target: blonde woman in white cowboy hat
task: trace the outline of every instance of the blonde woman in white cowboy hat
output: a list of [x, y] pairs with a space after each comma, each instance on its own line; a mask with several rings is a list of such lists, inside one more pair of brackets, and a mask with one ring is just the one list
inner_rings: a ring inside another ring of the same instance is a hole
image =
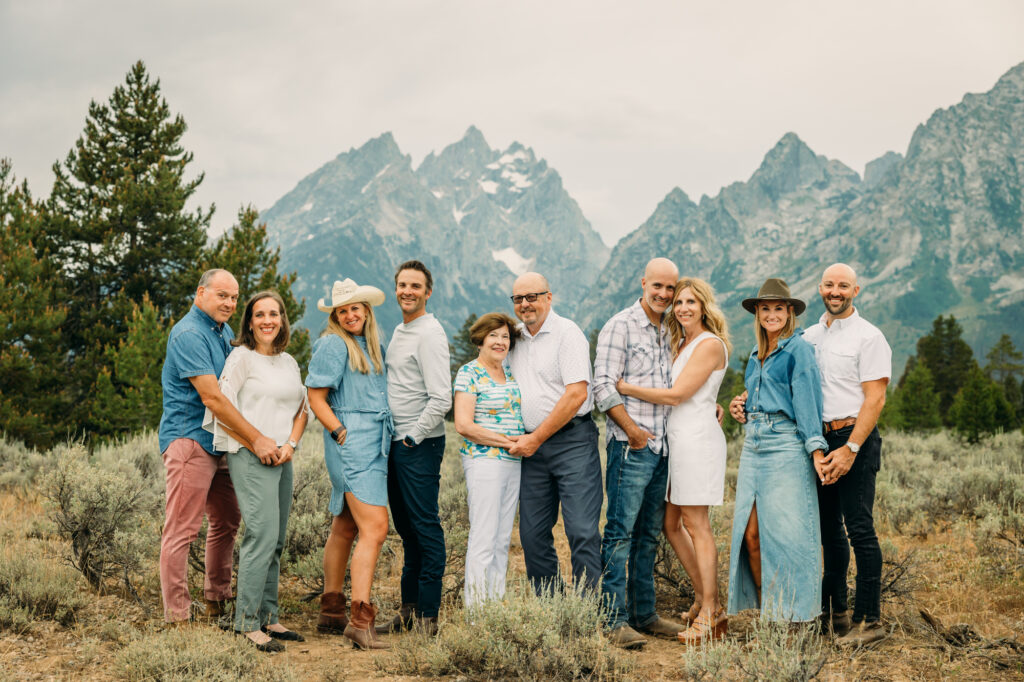
[[[385, 294], [375, 287], [358, 285], [350, 279], [335, 282], [330, 296], [318, 302], [318, 309], [329, 314], [327, 329], [315, 345], [306, 381], [310, 408], [324, 427], [325, 461], [333, 489], [329, 508], [334, 518], [324, 552], [324, 585], [318, 631], [345, 635], [360, 649], [388, 648], [387, 644], [377, 639], [374, 628], [376, 609], [370, 602], [370, 591], [376, 563], [388, 530], [387, 497], [387, 458], [394, 428], [387, 400], [386, 368], [373, 308], [384, 302]], [[346, 613], [346, 599], [342, 589], [351, 552], [351, 619]], [[358, 533], [359, 543], [352, 553], [353, 543]]]

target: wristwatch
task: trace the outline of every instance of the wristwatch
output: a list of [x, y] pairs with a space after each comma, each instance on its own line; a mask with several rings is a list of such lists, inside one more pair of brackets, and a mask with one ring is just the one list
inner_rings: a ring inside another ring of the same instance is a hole
[[846, 443], [847, 446], [855, 455], [858, 454], [861, 446], [857, 443], [849, 440]]
[[298, 442], [294, 440], [290, 439], [285, 444], [291, 446], [296, 452], [298, 448]]
[[337, 428], [331, 431], [330, 434], [333, 440], [336, 442], [341, 434], [345, 429], [343, 424]]
[[411, 448], [416, 446], [416, 443], [411, 436], [407, 435], [403, 438], [402, 442], [404, 446]]

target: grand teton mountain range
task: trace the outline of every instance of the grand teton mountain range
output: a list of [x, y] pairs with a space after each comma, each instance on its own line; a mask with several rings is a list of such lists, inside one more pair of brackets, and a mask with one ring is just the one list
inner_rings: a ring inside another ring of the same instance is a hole
[[[863, 288], [858, 307], [888, 335], [899, 368], [938, 313], [955, 314], [976, 353], [983, 353], [1005, 331], [1017, 337], [1024, 328], [1024, 180], [1024, 63], [1008, 71], [989, 92], [966, 95], [958, 104], [936, 111], [913, 132], [905, 153], [887, 152], [866, 166], [864, 178], [841, 162], [816, 154], [794, 133], [785, 134], [767, 153], [753, 175], [695, 203], [679, 186], [671, 189], [643, 224], [609, 250], [563, 186], [560, 175], [531, 149], [515, 142], [505, 150], [492, 150], [479, 130], [470, 126], [463, 138], [414, 167], [389, 132], [341, 154], [314, 172], [262, 214], [285, 271], [298, 271], [295, 293], [307, 299], [307, 314], [301, 322], [318, 333], [325, 321], [314, 305], [337, 277], [348, 277], [392, 291], [393, 266], [407, 258], [420, 258], [438, 274], [431, 308], [452, 335], [470, 313], [512, 309], [507, 294], [516, 275], [529, 269], [547, 274], [557, 295], [556, 309], [590, 331], [637, 297], [642, 264], [657, 254], [672, 258], [683, 272], [710, 280], [730, 320], [740, 349], [753, 341], [750, 317], [739, 305], [768, 276], [781, 276], [810, 304], [804, 323], [812, 324], [823, 309], [814, 289], [822, 268], [840, 258], [857, 268]], [[391, 300], [378, 312], [386, 335], [400, 319]]]

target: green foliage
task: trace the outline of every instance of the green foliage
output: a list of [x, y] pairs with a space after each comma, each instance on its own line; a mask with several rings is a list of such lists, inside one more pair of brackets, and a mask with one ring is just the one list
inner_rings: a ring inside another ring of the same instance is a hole
[[602, 634], [604, 614], [597, 596], [572, 591], [538, 597], [524, 580], [511, 586], [504, 600], [485, 602], [468, 613], [459, 612], [454, 620], [443, 624], [436, 639], [415, 633], [392, 640], [392, 654], [377, 659], [377, 666], [387, 674], [440, 677], [450, 675], [469, 676], [474, 679], [576, 680], [616, 680], [626, 678], [631, 668], [629, 658], [616, 650]]
[[926, 365], [922, 363], [915, 363], [905, 376], [901, 386], [892, 393], [885, 406], [883, 423], [888, 427], [906, 431], [919, 432], [932, 431], [942, 426], [939, 411], [940, 396], [935, 391], [931, 374]]
[[5, 294], [0, 304], [0, 430], [35, 447], [47, 447], [62, 434], [63, 390], [61, 367], [63, 360], [63, 346], [60, 329], [66, 317], [60, 284], [55, 278], [55, 264], [43, 247], [44, 227], [37, 207], [24, 183], [17, 187], [9, 160], [0, 159], [0, 284]]
[[732, 669], [738, 669], [742, 674], [742, 679], [799, 681], [812, 680], [821, 672], [828, 660], [830, 652], [816, 632], [807, 627], [792, 628], [789, 624], [757, 620], [748, 641], [729, 640], [724, 642], [706, 643], [698, 647], [686, 648], [680, 678], [687, 680], [719, 680]]
[[46, 549], [41, 543], [33, 541], [7, 542], [0, 552], [0, 629], [23, 631], [30, 629], [32, 621], [51, 620], [65, 626], [70, 625], [88, 600], [81, 592], [81, 578], [73, 572], [49, 559]]
[[297, 679], [287, 665], [274, 665], [267, 656], [257, 654], [250, 643], [239, 637], [207, 628], [182, 628], [147, 634], [132, 642], [117, 655], [116, 661], [121, 679], [137, 681], [183, 682], [197, 680], [207, 680], [213, 682], [239, 682], [251, 680], [264, 680], [268, 682], [289, 682]]
[[100, 589], [107, 578], [119, 577], [132, 592], [131, 575], [140, 571], [153, 559], [158, 545], [160, 496], [131, 462], [119, 463], [90, 462], [82, 446], [70, 446], [57, 454], [54, 469], [44, 480], [42, 493], [47, 502], [48, 510], [60, 536], [71, 544], [65, 559], [86, 578], [92, 587]]
[[741, 371], [728, 366], [718, 393], [717, 401], [723, 408], [725, 412], [722, 424], [722, 428], [728, 438], [734, 438], [742, 434], [743, 425], [737, 422], [729, 416], [728, 409], [730, 401], [745, 390], [744, 381], [745, 368]]
[[[934, 389], [939, 397], [939, 412], [945, 426], [952, 426], [953, 421], [949, 414], [956, 393], [965, 382], [972, 369], [977, 367], [972, 350], [962, 338], [962, 329], [953, 316], [945, 317], [939, 315], [933, 322], [932, 332], [918, 340], [916, 361], [926, 366], [932, 377]], [[909, 376], [906, 372], [899, 382], [901, 387]]]
[[1003, 394], [1014, 413], [1013, 419], [1005, 423], [1007, 428], [1014, 428], [1020, 425], [1024, 417], [1024, 391], [1021, 383], [1024, 378], [1024, 365], [1021, 361], [1024, 355], [1021, 351], [1017, 350], [1008, 334], [1003, 334], [986, 355], [988, 362], [985, 368], [986, 374], [1001, 386]]
[[1010, 425], [1015, 419], [1012, 408], [1006, 400], [1000, 386], [989, 379], [979, 368], [974, 367], [967, 376], [966, 381], [957, 394], [950, 409], [949, 418], [955, 430], [970, 443], [977, 443], [982, 437], [993, 434], [996, 430]]
[[161, 373], [170, 329], [145, 294], [141, 305], [134, 304], [127, 332], [115, 345], [107, 345], [104, 354], [107, 365], [101, 368], [93, 390], [87, 429], [90, 433], [103, 436], [120, 436], [158, 427], [162, 411]]
[[1000, 504], [986, 499], [979, 505], [977, 513], [980, 518], [975, 534], [975, 542], [980, 552], [994, 560], [997, 566], [1012, 570], [1024, 569], [1024, 505]]
[[[263, 290], [273, 290], [280, 294], [284, 301], [288, 319], [291, 325], [301, 319], [305, 311], [305, 300], [297, 301], [290, 289], [296, 278], [296, 273], [279, 274], [280, 248], [271, 249], [268, 242], [266, 224], [258, 222], [258, 212], [253, 207], [245, 207], [239, 210], [237, 223], [193, 261], [198, 264], [192, 271], [191, 280], [193, 288], [204, 270], [215, 268], [224, 268], [233, 274], [239, 283], [239, 309], [229, 322], [237, 337], [244, 304], [254, 294]], [[292, 336], [287, 350], [302, 368], [307, 367], [311, 354], [311, 345], [308, 330], [292, 328]], [[180, 315], [187, 311], [189, 303], [184, 303], [179, 310]]]
[[479, 354], [479, 348], [470, 341], [470, 330], [479, 317], [474, 313], [470, 313], [450, 343], [450, 368], [452, 380], [462, 366], [477, 358]]

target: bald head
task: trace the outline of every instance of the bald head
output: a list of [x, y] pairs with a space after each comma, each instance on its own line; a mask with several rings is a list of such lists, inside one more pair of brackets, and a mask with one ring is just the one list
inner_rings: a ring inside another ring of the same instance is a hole
[[528, 272], [519, 276], [515, 281], [513, 285], [513, 294], [524, 293], [532, 293], [544, 291], [548, 291], [550, 288], [548, 281], [543, 275], [535, 272]]
[[670, 279], [674, 282], [678, 280], [678, 268], [670, 259], [660, 257], [649, 260], [645, 268], [643, 277], [644, 279], [657, 278], [666, 278]]
[[819, 293], [826, 308], [830, 324], [833, 319], [843, 319], [854, 313], [853, 302], [859, 291], [856, 274], [852, 267], [843, 263], [836, 263], [831, 265], [824, 271], [819, 287]]
[[825, 270], [822, 277], [822, 281], [829, 279], [837, 279], [841, 278], [855, 286], [857, 283], [857, 275], [853, 268], [844, 263], [834, 263]]
[[213, 269], [205, 272], [202, 276], [198, 285], [194, 302], [196, 306], [221, 325], [229, 319], [235, 310], [239, 294], [239, 286], [234, 276], [225, 269]]

